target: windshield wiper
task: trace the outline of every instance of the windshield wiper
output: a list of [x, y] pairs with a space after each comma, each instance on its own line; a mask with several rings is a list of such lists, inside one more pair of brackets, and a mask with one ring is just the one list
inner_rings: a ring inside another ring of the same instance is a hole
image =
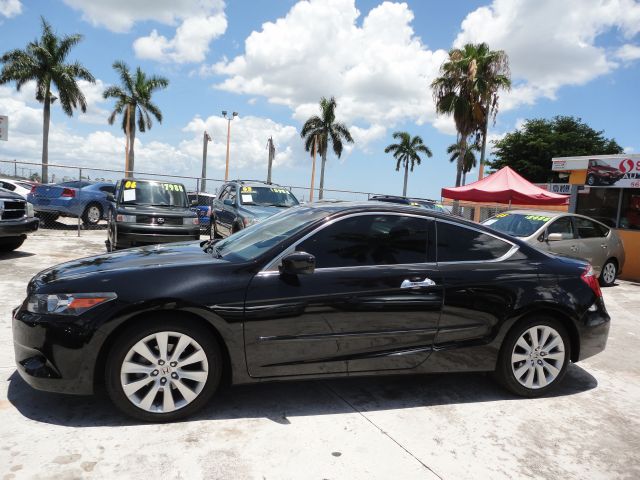
[[211, 239], [203, 242], [200, 245], [203, 249], [205, 252], [210, 253], [219, 259], [223, 257], [219, 250], [214, 244], [220, 240], [221, 239]]

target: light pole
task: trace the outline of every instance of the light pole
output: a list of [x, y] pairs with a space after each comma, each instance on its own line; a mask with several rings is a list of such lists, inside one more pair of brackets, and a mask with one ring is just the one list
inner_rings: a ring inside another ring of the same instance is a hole
[[203, 155], [202, 172], [200, 192], [206, 192], [206, 171], [207, 149], [208, 143], [212, 140], [210, 135], [204, 130], [203, 143]]
[[226, 182], [228, 179], [229, 166], [230, 148], [230, 127], [231, 121], [239, 114], [236, 112], [232, 112], [232, 117], [227, 117], [227, 111], [222, 111], [222, 115], [228, 121], [227, 142], [226, 157], [225, 180]]

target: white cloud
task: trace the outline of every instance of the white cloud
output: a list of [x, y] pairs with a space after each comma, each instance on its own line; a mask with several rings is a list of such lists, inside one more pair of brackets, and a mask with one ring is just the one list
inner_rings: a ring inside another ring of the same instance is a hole
[[564, 0], [560, 2], [553, 0], [494, 0], [490, 6], [479, 8], [469, 14], [462, 23], [462, 29], [454, 43], [455, 47], [470, 42], [486, 42], [494, 49], [503, 49], [509, 54], [515, 87], [510, 93], [502, 95], [502, 107], [508, 109], [523, 104], [533, 104], [540, 97], [554, 98], [558, 89], [566, 85], [582, 85], [599, 76], [607, 73], [618, 66], [608, 55], [605, 48], [596, 45], [597, 36], [616, 28], [628, 39], [640, 32], [640, 4], [632, 0]]
[[264, 96], [272, 103], [289, 106], [296, 120], [303, 121], [310, 115], [318, 113], [318, 102], [321, 96], [336, 96], [338, 103], [338, 117], [348, 124], [359, 123], [392, 126], [400, 121], [411, 120], [419, 124], [436, 119], [429, 85], [447, 54], [444, 50], [430, 51], [414, 33], [411, 26], [414, 16], [407, 4], [385, 2], [374, 8], [359, 22], [360, 14], [352, 0], [313, 0], [299, 2], [291, 8], [285, 17], [263, 24], [261, 31], [255, 31], [246, 39], [244, 54], [200, 70], [204, 74], [211, 71], [228, 77], [216, 87], [231, 92]]
[[616, 52], [615, 57], [625, 62], [629, 62], [640, 59], [640, 46], [632, 44], [625, 44], [619, 48]]
[[210, 42], [225, 33], [227, 26], [227, 21], [223, 12], [205, 17], [194, 17], [186, 18], [178, 28], [173, 39], [168, 39], [154, 30], [148, 36], [135, 39], [133, 47], [137, 57], [165, 62], [170, 61], [178, 63], [195, 62], [203, 62], [208, 51]]
[[22, 13], [22, 5], [20, 0], [0, 0], [0, 15], [5, 16], [3, 17], [11, 18], [18, 15]]
[[626, 146], [628, 147], [624, 147], [623, 150], [624, 153], [629, 154], [633, 153], [635, 150], [636, 149], [632, 146]]

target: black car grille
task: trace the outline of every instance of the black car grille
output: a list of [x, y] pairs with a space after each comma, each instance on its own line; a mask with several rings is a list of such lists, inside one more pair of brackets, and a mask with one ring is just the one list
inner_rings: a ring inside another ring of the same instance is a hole
[[183, 225], [183, 221], [182, 217], [162, 217], [158, 216], [156, 217], [148, 215], [136, 215], [136, 223], [141, 224], [160, 225], [175, 226], [179, 226]]
[[0, 220], [9, 220], [20, 219], [26, 215], [26, 202], [22, 201], [6, 200], [0, 200]]

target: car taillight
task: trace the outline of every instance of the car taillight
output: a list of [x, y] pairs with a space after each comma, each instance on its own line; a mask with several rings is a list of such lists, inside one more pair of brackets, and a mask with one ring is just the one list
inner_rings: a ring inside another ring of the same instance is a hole
[[64, 188], [60, 196], [62, 197], [69, 198], [74, 198], [75, 196], [75, 190], [68, 188]]
[[34, 185], [31, 187], [30, 194], [35, 194], [37, 186], [35, 185]]
[[595, 275], [593, 269], [592, 265], [587, 265], [587, 266], [581, 276], [581, 278], [592, 290], [597, 297], [602, 298], [602, 292], [598, 280]]

